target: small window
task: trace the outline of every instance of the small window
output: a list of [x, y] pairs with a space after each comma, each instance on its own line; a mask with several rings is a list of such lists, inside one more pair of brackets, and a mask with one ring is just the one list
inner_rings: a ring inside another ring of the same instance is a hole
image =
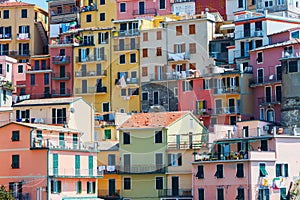
[[260, 177], [264, 177], [268, 175], [267, 171], [266, 170], [266, 164], [264, 163], [260, 163], [259, 166], [260, 173]]
[[95, 194], [96, 192], [96, 183], [94, 182], [87, 182], [87, 193], [90, 194]]
[[242, 163], [238, 163], [237, 166], [236, 177], [241, 178], [245, 177], [244, 176], [244, 167]]
[[76, 192], [77, 194], [81, 194], [82, 192], [82, 182], [81, 181], [77, 181], [76, 184]]
[[245, 199], [244, 192], [244, 188], [238, 188], [237, 191], [237, 197], [234, 199], [240, 200], [244, 200]]
[[126, 96], [127, 94], [126, 90], [127, 92], [127, 90], [125, 89], [121, 89], [121, 96]]
[[162, 56], [162, 48], [161, 47], [157, 47], [156, 50], [156, 56]]
[[61, 193], [61, 181], [53, 180], [51, 180], [51, 193]]
[[100, 5], [105, 5], [105, 0], [100, 0]]
[[3, 18], [5, 19], [9, 19], [9, 10], [4, 10], [3, 13]]
[[132, 54], [130, 54], [130, 63], [136, 63], [136, 54], [134, 53]]
[[131, 190], [131, 178], [124, 178], [123, 183], [124, 181], [124, 190]]
[[36, 75], [32, 74], [30, 76], [30, 85], [33, 85], [31, 86], [35, 85], [35, 76]]
[[182, 34], [182, 26], [176, 26], [176, 36], [181, 36]]
[[22, 9], [21, 12], [21, 17], [23, 18], [27, 18], [27, 9]]
[[105, 130], [104, 131], [105, 139], [111, 139], [111, 129], [107, 129]]
[[159, 190], [163, 189], [163, 177], [156, 177], [156, 189]]
[[189, 27], [189, 34], [195, 34], [196, 33], [195, 24], [190, 24]]
[[126, 3], [120, 3], [120, 12], [126, 12]]
[[23, 73], [23, 65], [18, 65], [18, 73]]
[[217, 188], [217, 200], [224, 200], [224, 188]]
[[100, 21], [105, 21], [105, 13], [100, 13]]
[[190, 43], [189, 46], [189, 50], [190, 54], [195, 54], [196, 52], [196, 43]]
[[288, 177], [288, 164], [276, 164], [276, 177]]
[[18, 131], [12, 131], [12, 135], [11, 140], [14, 141], [20, 141], [20, 137], [19, 139], [20, 135], [20, 132]]
[[196, 176], [198, 179], [203, 179], [204, 177], [204, 166], [203, 165], [199, 165], [198, 168], [198, 170]]
[[159, 9], [166, 9], [166, 0], [159, 0]]
[[155, 143], [162, 143], [162, 131], [155, 131]]
[[146, 48], [143, 49], [143, 54], [142, 54], [144, 58], [147, 57], [148, 57], [148, 49]]
[[216, 167], [217, 169], [215, 174], [216, 178], [223, 178], [223, 165], [221, 164], [220, 164], [216, 165]]
[[298, 65], [297, 61], [289, 61], [288, 64], [288, 71], [289, 73], [298, 72]]
[[168, 160], [169, 166], [182, 166], [182, 154], [180, 153], [174, 153], [172, 154], [168, 154]]
[[119, 58], [119, 64], [125, 64], [126, 63], [126, 59], [124, 54], [122, 55], [120, 55]]
[[143, 35], [143, 41], [148, 41], [148, 32], [144, 32]]
[[142, 92], [142, 101], [148, 101], [148, 94], [149, 96], [148, 92]]
[[130, 144], [130, 133], [128, 132], [123, 132], [123, 144]]
[[158, 40], [162, 40], [162, 32], [161, 31], [157, 31], [156, 34], [156, 39]]
[[268, 151], [268, 140], [261, 140], [261, 151]]
[[44, 76], [44, 85], [48, 85], [49, 83], [49, 74], [45, 73]]
[[86, 15], [86, 22], [89, 23], [87, 22], [92, 22], [92, 16], [93, 15], [90, 14]]
[[262, 63], [263, 61], [263, 53], [262, 52], [258, 52], [257, 55], [257, 60], [256, 58], [257, 63]]
[[19, 164], [20, 158], [20, 156], [18, 155], [12, 155], [12, 162], [11, 166], [13, 169], [20, 168], [20, 162]]
[[198, 200], [204, 200], [205, 199], [204, 196], [204, 188], [198, 188]]

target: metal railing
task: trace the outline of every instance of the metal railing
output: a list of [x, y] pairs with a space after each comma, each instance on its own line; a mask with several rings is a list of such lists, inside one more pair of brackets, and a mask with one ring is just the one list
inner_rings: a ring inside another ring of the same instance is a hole
[[280, 104], [282, 97], [280, 96], [271, 96], [273, 97], [269, 96], [271, 97], [259, 97], [258, 100], [258, 105], [274, 104]]
[[84, 6], [80, 8], [80, 12], [86, 12], [93, 11], [97, 11], [97, 8], [96, 3], [93, 3], [93, 5], [90, 5]]
[[132, 29], [130, 30], [125, 30], [113, 31], [112, 36], [113, 37], [117, 37], [132, 36], [136, 36], [140, 34], [139, 30], [137, 29]]
[[63, 176], [100, 176], [96, 173], [96, 169], [86, 169], [78, 168], [80, 169], [72, 168], [50, 168], [49, 171], [49, 175], [56, 176], [56, 177]]
[[17, 40], [26, 40], [30, 39], [30, 33], [18, 33], [16, 37]]
[[212, 115], [225, 114], [239, 114], [240, 112], [240, 107], [238, 106], [232, 106], [228, 107], [223, 107], [212, 109], [210, 111]]
[[98, 190], [98, 196], [111, 199], [117, 198], [116, 199], [120, 198], [120, 190]]
[[89, 87], [85, 89], [81, 88], [75, 88], [75, 93], [78, 94], [87, 94], [102, 93], [107, 93], [107, 87], [103, 86], [101, 87]]
[[192, 197], [192, 189], [179, 189], [176, 188], [172, 189], [168, 189], [158, 190], [158, 196], [161, 197]]
[[[64, 15], [77, 15], [75, 14], [79, 11], [79, 7], [74, 6], [77, 4], [73, 3], [75, 4], [70, 4], [72, 5], [67, 7], [69, 8], [68, 10], [65, 6], [61, 11], [54, 10], [50, 10], [50, 17], [52, 17]], [[70, 5], [69, 3], [68, 5]]]
[[248, 31], [239, 31], [235, 32], [235, 39], [240, 39], [252, 37], [262, 37], [264, 36], [264, 32], [262, 30], [256, 29], [251, 29]]
[[83, 77], [98, 76], [107, 76], [107, 70], [102, 70], [104, 71], [86, 71], [88, 72], [82, 71], [76, 71], [75, 74], [76, 77]]
[[58, 56], [53, 56], [52, 59], [52, 64], [66, 64], [70, 63], [70, 56], [64, 56], [56, 55]]
[[52, 95], [53, 97], [66, 96], [71, 96], [71, 94], [70, 89], [60, 89], [58, 90], [52, 90], [51, 96]]
[[300, 51], [291, 51], [293, 52], [289, 51], [284, 51], [282, 52], [282, 56], [281, 60], [285, 59], [289, 59], [294, 58], [295, 59], [296, 58], [300, 58]]
[[168, 61], [173, 61], [177, 60], [175, 61], [185, 60], [189, 60], [190, 58], [190, 54], [187, 50], [186, 52], [178, 53], [169, 53], [168, 56]]
[[239, 93], [240, 91], [240, 87], [236, 86], [231, 86], [231, 87], [215, 88], [214, 89], [214, 94], [226, 94], [230, 93], [228, 94], [235, 93]]
[[8, 34], [0, 34], [0, 39], [3, 40], [11, 40], [12, 39], [12, 35], [10, 33]]
[[269, 76], [256, 77], [249, 79], [249, 85], [264, 84], [270, 83], [279, 82], [282, 80], [282, 76], [278, 75], [280, 76], [274, 75], [267, 75]]
[[128, 44], [121, 46], [123, 45], [114, 45], [114, 51], [122, 51], [131, 50], [135, 50], [139, 49], [139, 45], [140, 47], [139, 43], [135, 43], [133, 44]]
[[181, 141], [180, 143], [172, 142], [168, 142], [168, 149], [196, 149], [201, 148], [203, 142], [199, 141], [194, 141], [191, 143], [187, 142], [189, 141], [183, 142]]
[[91, 56], [80, 57], [78, 56], [76, 57], [76, 61], [77, 63], [86, 62], [101, 61], [105, 61], [107, 60], [107, 56], [105, 55], [103, 55], [99, 57]]
[[70, 77], [70, 72], [65, 72], [67, 73], [53, 73], [52, 76], [52, 80], [69, 80], [71, 76]]
[[157, 165], [153, 164], [154, 165], [148, 164], [149, 165], [145, 164], [144, 165], [140, 164], [142, 165], [136, 165], [124, 166], [120, 166], [120, 173], [130, 173], [136, 174], [143, 173], [165, 173], [166, 171], [166, 166], [161, 164]]
[[[127, 84], [138, 84], [139, 83], [139, 79], [137, 78], [125, 78], [126, 85]], [[120, 79], [116, 79], [115, 81], [115, 85], [120, 85], [121, 83]]]
[[9, 55], [13, 57], [19, 57], [26, 56], [30, 56], [30, 51], [28, 50], [20, 50], [18, 51], [9, 51]]
[[149, 14], [156, 15], [157, 13], [156, 9], [154, 8], [148, 8], [150, 9], [137, 10], [133, 10], [133, 15], [145, 15]]

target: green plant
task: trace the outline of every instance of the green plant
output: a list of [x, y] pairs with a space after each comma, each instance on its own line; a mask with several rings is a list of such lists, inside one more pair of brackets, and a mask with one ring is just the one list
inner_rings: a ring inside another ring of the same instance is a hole
[[4, 185], [1, 185], [0, 190], [0, 199], [7, 200], [13, 200], [13, 198], [9, 191], [7, 191]]

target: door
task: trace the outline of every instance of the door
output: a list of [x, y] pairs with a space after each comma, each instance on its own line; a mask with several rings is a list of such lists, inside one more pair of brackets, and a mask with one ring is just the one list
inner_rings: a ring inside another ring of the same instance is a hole
[[116, 192], [116, 184], [115, 179], [109, 179], [109, 187], [108, 185], [109, 189], [109, 196], [113, 196]]
[[229, 112], [231, 113], [235, 113], [235, 99], [230, 99], [228, 100]]
[[143, 2], [139, 2], [139, 14], [141, 15], [145, 14], [145, 3]]
[[124, 172], [130, 172], [131, 170], [131, 158], [130, 154], [125, 154], [123, 155], [124, 159], [123, 163], [124, 161]]
[[172, 176], [172, 184], [171, 182], [172, 186], [172, 196], [178, 196], [179, 194], [179, 177], [177, 176]]
[[136, 42], [135, 38], [131, 38], [130, 40], [130, 44], [131, 50], [135, 49], [136, 48], [135, 45], [136, 44], [135, 40]]
[[250, 37], [250, 23], [245, 23], [244, 26], [244, 37]]
[[230, 116], [230, 125], [236, 125], [236, 116]]
[[159, 153], [155, 154], [156, 171], [159, 172], [161, 172], [159, 171], [163, 172], [163, 154]]
[[263, 69], [258, 69], [257, 74], [257, 82], [259, 83], [263, 83], [264, 79], [264, 76]]
[[222, 100], [220, 99], [218, 100], [216, 100], [216, 112], [217, 114], [221, 114], [222, 112]]
[[97, 92], [100, 92], [102, 87], [102, 79], [97, 79]]
[[271, 87], [265, 87], [265, 95], [266, 103], [270, 103], [271, 101]]
[[158, 91], [154, 91], [153, 94], [153, 103], [154, 105], [159, 104], [159, 92]]
[[87, 93], [87, 80], [82, 80], [82, 91], [81, 92], [83, 93]]
[[277, 86], [275, 87], [276, 89], [276, 100], [277, 102], [281, 102], [281, 96], [282, 98], [281, 91], [281, 86]]
[[86, 66], [84, 63], [81, 67], [81, 74], [83, 77], [86, 76], [87, 72]]
[[60, 78], [62, 78], [66, 77], [65, 74], [65, 66], [60, 66]]
[[60, 82], [60, 94], [65, 94], [66, 93], [65, 90], [65, 82]]

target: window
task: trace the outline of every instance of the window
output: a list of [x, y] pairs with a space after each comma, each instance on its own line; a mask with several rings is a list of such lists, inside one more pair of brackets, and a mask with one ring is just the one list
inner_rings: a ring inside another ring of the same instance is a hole
[[244, 200], [245, 199], [244, 194], [244, 188], [238, 188], [237, 191], [237, 195], [236, 199], [239, 200]]
[[156, 189], [159, 190], [163, 189], [163, 177], [156, 177]]
[[201, 101], [196, 101], [196, 110], [198, 115], [202, 115], [206, 114], [207, 105], [207, 101], [205, 100], [199, 100]]
[[161, 47], [157, 47], [156, 50], [156, 56], [162, 56], [162, 48]]
[[75, 175], [78, 176], [80, 175], [80, 155], [75, 155]]
[[223, 165], [222, 164], [218, 164], [217, 166], [216, 164], [216, 172], [214, 176], [216, 176], [218, 178], [223, 178]]
[[86, 16], [86, 20], [87, 24], [88, 22], [92, 22], [92, 15], [91, 14], [87, 14]]
[[136, 54], [134, 53], [132, 54], [130, 54], [130, 63], [136, 63]]
[[131, 178], [124, 178], [123, 182], [124, 184], [124, 190], [131, 190]]
[[144, 32], [143, 35], [143, 41], [148, 41], [148, 32]]
[[155, 131], [155, 143], [162, 143], [162, 131]]
[[21, 12], [21, 18], [27, 18], [27, 9], [22, 9]]
[[61, 193], [61, 181], [53, 180], [51, 180], [51, 193]]
[[260, 118], [258, 119], [263, 120], [265, 119], [264, 112], [264, 108], [260, 108]]
[[203, 179], [204, 177], [204, 166], [203, 165], [199, 165], [198, 168], [198, 170], [196, 176], [198, 179]]
[[268, 140], [261, 140], [261, 151], [268, 151]]
[[195, 34], [196, 33], [195, 24], [190, 24], [189, 27], [189, 34]]
[[30, 110], [28, 109], [26, 110], [16, 110], [16, 118], [18, 122], [24, 121], [29, 123], [30, 115]]
[[217, 188], [217, 200], [224, 200], [224, 189], [222, 188]]
[[111, 129], [107, 129], [105, 130], [104, 131], [105, 139], [111, 139]]
[[44, 76], [44, 85], [48, 85], [49, 83], [49, 74], [45, 73]]
[[77, 194], [81, 194], [82, 192], [82, 182], [81, 181], [77, 181], [76, 184], [76, 192]]
[[238, 163], [237, 166], [236, 177], [241, 178], [245, 177], [244, 176], [244, 167], [242, 163]]
[[288, 71], [289, 73], [298, 72], [298, 66], [297, 61], [289, 61], [288, 64]]
[[142, 67], [142, 75], [143, 77], [148, 76], [148, 67]]
[[269, 191], [269, 189], [265, 188], [267, 189], [263, 188], [259, 188], [258, 196], [258, 200], [270, 200]]
[[196, 52], [196, 43], [190, 43], [189, 46], [189, 50], [190, 54], [195, 54]]
[[294, 31], [296, 32], [291, 32], [291, 38], [298, 38], [298, 40], [300, 36], [299, 31]]
[[96, 183], [94, 182], [87, 182], [87, 193], [90, 194], [95, 194], [96, 192]]
[[3, 13], [3, 18], [5, 19], [9, 19], [9, 10], [4, 10]]
[[32, 74], [30, 76], [30, 85], [33, 85], [31, 86], [35, 85], [35, 76], [36, 75]]
[[100, 13], [100, 21], [105, 21], [105, 13]]
[[20, 156], [18, 155], [12, 155], [12, 162], [11, 166], [13, 169], [20, 168], [20, 162], [19, 164], [20, 158]]
[[265, 1], [265, 7], [267, 8], [268, 7], [272, 7], [273, 5], [273, 0], [269, 0], [271, 1]]
[[115, 166], [116, 164], [116, 155], [114, 154], [108, 154], [108, 166]]
[[148, 94], [149, 96], [148, 92], [142, 92], [142, 101], [148, 101]]
[[120, 55], [119, 58], [119, 64], [125, 64], [126, 63], [126, 59], [124, 54], [122, 55]]
[[276, 100], [277, 102], [281, 102], [282, 96], [281, 90], [281, 86], [275, 86], [276, 96]]
[[125, 89], [121, 89], [121, 96], [126, 96], [127, 94], [126, 90], [127, 92], [127, 90]]
[[123, 132], [123, 144], [130, 144], [130, 133], [128, 132]]
[[105, 0], [100, 0], [100, 5], [105, 5]]
[[159, 9], [166, 9], [166, 1], [164, 0], [159, 0]]
[[191, 80], [189, 81], [182, 81], [182, 91], [192, 91], [193, 89], [193, 81]]
[[280, 200], [286, 200], [287, 198], [286, 192], [286, 188], [280, 188]]
[[260, 177], [264, 177], [269, 174], [267, 172], [266, 169], [266, 164], [264, 163], [260, 163], [259, 166], [260, 173]]
[[156, 34], [156, 39], [158, 40], [162, 40], [162, 32], [161, 31], [157, 31]]
[[98, 34], [98, 44], [107, 44], [108, 42], [109, 33], [107, 32], [101, 32], [99, 33]]
[[180, 153], [176, 153], [172, 154], [168, 154], [168, 160], [169, 166], [181, 166], [182, 164], [182, 154]]
[[126, 12], [126, 3], [120, 3], [120, 12]]
[[238, 0], [238, 8], [243, 8], [243, 1], [245, 0]]
[[181, 36], [182, 34], [182, 26], [176, 26], [176, 36]]
[[12, 135], [11, 140], [14, 141], [20, 141], [20, 137], [19, 139], [20, 135], [20, 132], [18, 131], [12, 131]]
[[276, 177], [288, 177], [288, 164], [284, 164], [280, 163], [282, 164], [276, 164]]
[[52, 111], [52, 124], [63, 124], [67, 121], [66, 112], [66, 108], [59, 109], [53, 108]]
[[149, 49], [145, 48], [143, 50], [143, 57], [145, 57], [143, 58], [148, 57], [148, 50]]
[[262, 47], [263, 45], [263, 41], [261, 40], [255, 40], [255, 48]]
[[3, 68], [1, 63], [0, 66], [0, 74], [3, 74]]
[[204, 196], [204, 188], [198, 188], [198, 200], [204, 200], [205, 199]]
[[257, 60], [256, 58], [257, 63], [262, 63], [263, 61], [263, 52], [258, 52], [257, 55]]

